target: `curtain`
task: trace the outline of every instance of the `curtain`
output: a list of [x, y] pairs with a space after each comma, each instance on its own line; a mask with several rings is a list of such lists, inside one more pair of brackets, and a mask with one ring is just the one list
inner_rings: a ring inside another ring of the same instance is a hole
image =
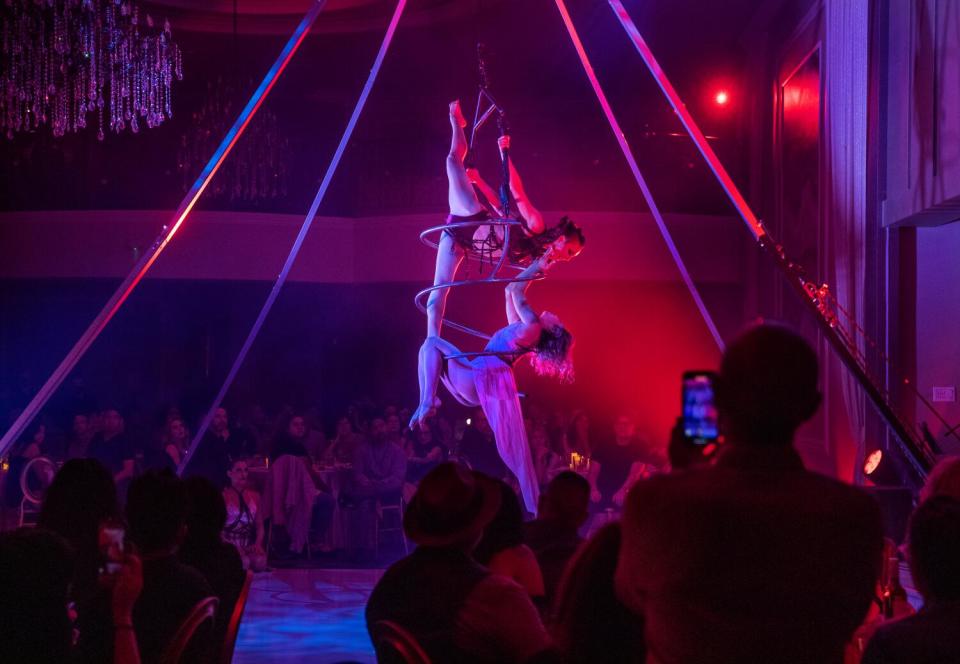
[[[823, 205], [828, 281], [840, 305], [850, 313], [855, 321], [843, 320], [844, 328], [852, 329], [854, 321], [863, 329], [865, 312], [867, 177], [867, 120], [868, 110], [869, 0], [825, 0], [823, 59], [824, 128], [823, 155]], [[850, 435], [850, 444], [843, 443], [845, 436], [834, 435], [833, 453], [839, 472], [846, 479], [858, 480], [866, 442], [866, 408], [865, 395], [857, 382], [839, 362], [831, 358], [825, 379], [840, 388]], [[860, 352], [864, 349], [863, 338], [856, 336]]]

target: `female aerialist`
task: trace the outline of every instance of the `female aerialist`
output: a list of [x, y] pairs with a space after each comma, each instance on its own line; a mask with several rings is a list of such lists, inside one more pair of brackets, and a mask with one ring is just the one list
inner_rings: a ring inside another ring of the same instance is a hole
[[[582, 230], [565, 216], [555, 227], [546, 229], [542, 215], [530, 202], [518, 173], [510, 159], [510, 188], [515, 201], [523, 233], [512, 230], [509, 250], [511, 262], [525, 264], [541, 257], [548, 257], [548, 263], [568, 261], [581, 252], [584, 240]], [[448, 224], [469, 221], [481, 221], [501, 216], [502, 212], [495, 205], [498, 196], [474, 168], [465, 169], [464, 160], [469, 149], [464, 130], [466, 123], [458, 100], [449, 104], [452, 135], [450, 152], [446, 159], [449, 209]], [[473, 250], [475, 238], [484, 239], [490, 237], [490, 226], [448, 229], [442, 233], [437, 252], [434, 285], [452, 282], [466, 253]], [[427, 301], [427, 337], [440, 336], [448, 288], [431, 291]], [[473, 187], [474, 183], [488, 201], [489, 209], [480, 202]], [[510, 136], [500, 136], [499, 143], [501, 150], [509, 149]], [[501, 234], [499, 238], [502, 245], [502, 228], [496, 228]]]
[[[518, 479], [527, 510], [535, 514], [538, 495], [537, 478], [529, 447], [512, 367], [517, 359], [528, 354], [536, 373], [568, 381], [573, 379], [572, 351], [574, 338], [564, 327], [557, 316], [549, 312], [536, 313], [527, 302], [525, 293], [530, 281], [518, 281], [506, 285], [507, 326], [494, 333], [485, 349], [484, 353], [468, 361], [454, 345], [436, 336], [428, 336], [422, 346], [419, 355], [421, 402], [409, 425], [421, 425], [436, 412], [439, 403], [436, 394], [438, 380], [442, 380], [448, 391], [461, 403], [467, 406], [481, 406], [494, 432], [498, 451], [507, 466]], [[517, 276], [522, 279], [531, 277], [544, 267], [548, 259], [541, 256]]]

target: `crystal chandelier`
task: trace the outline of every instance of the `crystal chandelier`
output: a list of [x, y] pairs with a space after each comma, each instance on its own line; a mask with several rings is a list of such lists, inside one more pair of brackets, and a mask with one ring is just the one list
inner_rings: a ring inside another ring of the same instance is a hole
[[[262, 107], [252, 121], [245, 134], [206, 191], [207, 198], [249, 203], [286, 197], [290, 147], [288, 138], [281, 132], [277, 115], [268, 109]], [[244, 94], [255, 87], [252, 80], [242, 87], [235, 76], [220, 77], [208, 83], [204, 102], [192, 114], [187, 132], [181, 136], [178, 158], [184, 191], [189, 188], [230, 126], [243, 104]]]
[[142, 24], [139, 8], [133, 0], [5, 0], [0, 13], [0, 130], [10, 139], [18, 131], [35, 131], [48, 123], [56, 137], [85, 128], [89, 113], [97, 113], [98, 139], [103, 140], [106, 127], [117, 134], [128, 128], [136, 134], [142, 123], [154, 128], [171, 116], [171, 86], [173, 79], [182, 80], [181, 51], [172, 40], [169, 22], [164, 20], [163, 30], [153, 30], [153, 19], [148, 14]]

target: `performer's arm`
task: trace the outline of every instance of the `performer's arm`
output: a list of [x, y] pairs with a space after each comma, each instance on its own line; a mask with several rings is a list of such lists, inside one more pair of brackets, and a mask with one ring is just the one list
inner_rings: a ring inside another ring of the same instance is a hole
[[520, 281], [511, 282], [506, 288], [508, 304], [508, 320], [510, 316], [510, 307], [512, 302], [512, 308], [519, 320], [528, 325], [537, 324], [538, 316], [527, 301], [525, 293], [531, 282], [529, 279], [537, 275], [542, 270], [542, 259], [538, 259], [516, 276]]
[[[519, 212], [527, 222], [527, 226], [534, 235], [544, 232], [545, 226], [542, 215], [529, 199], [512, 157], [509, 161], [510, 181], [510, 188]], [[510, 148], [510, 136], [501, 136], [498, 141], [501, 150]]]

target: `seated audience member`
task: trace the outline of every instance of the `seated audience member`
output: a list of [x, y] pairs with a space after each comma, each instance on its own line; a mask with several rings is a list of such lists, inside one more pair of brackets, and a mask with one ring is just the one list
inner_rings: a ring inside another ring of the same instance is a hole
[[618, 509], [622, 507], [628, 491], [638, 480], [649, 477], [663, 468], [665, 462], [648, 444], [636, 437], [634, 421], [628, 415], [619, 415], [615, 421], [613, 438], [597, 448], [592, 459], [592, 475], [595, 479], [595, 488], [599, 494], [592, 497], [599, 500], [598, 508], [603, 509]]
[[551, 631], [565, 662], [572, 664], [615, 663], [620, 664], [631, 663], [642, 664], [645, 660], [642, 620], [623, 605], [617, 596], [614, 581], [621, 543], [620, 523], [611, 523], [601, 528], [576, 554], [562, 578], [552, 613], [553, 623]]
[[934, 496], [945, 495], [960, 500], [960, 455], [951, 455], [940, 460], [928, 475], [919, 497], [921, 503]]
[[168, 420], [162, 438], [163, 450], [169, 461], [168, 462], [174, 469], [178, 468], [191, 443], [190, 432], [182, 418], [175, 417]]
[[435, 441], [433, 427], [420, 428], [418, 427], [406, 445], [407, 462], [406, 481], [415, 485], [431, 470], [443, 461], [443, 451], [441, 445]]
[[924, 598], [923, 608], [914, 615], [881, 625], [868, 643], [861, 664], [937, 664], [949, 662], [960, 662], [960, 501], [941, 494], [920, 504], [910, 519], [908, 538], [910, 567], [913, 579]]
[[303, 415], [305, 431], [304, 440], [304, 444], [309, 458], [313, 461], [320, 461], [326, 451], [328, 444], [324, 434], [318, 407], [311, 407]]
[[343, 416], [337, 422], [335, 435], [323, 456], [328, 463], [347, 463], [352, 462], [353, 456], [355, 449], [360, 442], [361, 438], [354, 430], [349, 417]]
[[244, 459], [238, 459], [233, 461], [228, 472], [229, 484], [222, 492], [226, 508], [226, 523], [223, 530], [223, 538], [235, 546], [241, 558], [244, 568], [259, 571], [266, 569], [266, 554], [263, 547], [264, 537], [264, 529], [260, 506], [261, 498], [260, 494], [248, 486], [248, 462]]
[[66, 458], [70, 459], [75, 458], [84, 458], [88, 456], [88, 448], [94, 436], [94, 431], [88, 414], [84, 413], [79, 413], [73, 416], [72, 425], [72, 429], [67, 441]]
[[383, 575], [370, 596], [366, 609], [367, 629], [374, 635], [378, 621], [393, 621], [411, 633], [434, 662], [525, 662], [550, 652], [551, 644], [528, 593], [514, 581], [492, 573], [473, 559], [469, 553], [499, 509], [501, 490], [490, 478], [453, 463], [443, 463], [424, 477], [404, 516], [404, 529], [407, 537], [418, 546], [412, 554], [392, 565]]
[[73, 556], [67, 541], [49, 531], [24, 528], [0, 534], [0, 660], [6, 662], [53, 663], [68, 662], [71, 656], [73, 626], [68, 611], [68, 589], [73, 576]]
[[223, 540], [221, 536], [227, 517], [226, 507], [221, 491], [209, 481], [201, 477], [190, 477], [185, 482], [189, 505], [186, 536], [178, 552], [179, 561], [200, 571], [219, 600], [216, 615], [215, 643], [221, 643], [225, 634], [227, 625], [245, 580], [245, 573], [239, 553], [233, 545]]
[[248, 457], [255, 452], [253, 440], [242, 431], [231, 427], [229, 423], [228, 413], [225, 408], [221, 407], [215, 410], [210, 426], [197, 447], [187, 469], [187, 475], [198, 475], [206, 478], [218, 486], [223, 486], [231, 457]]
[[317, 459], [325, 446], [322, 434], [312, 430], [308, 427], [306, 418], [299, 414], [293, 413], [290, 417], [283, 432], [276, 437], [272, 446], [270, 458], [274, 460], [285, 454], [304, 457], [311, 459]]
[[111, 473], [99, 462], [94, 459], [71, 459], [60, 468], [46, 492], [37, 525], [51, 531], [66, 539], [73, 548], [76, 558], [72, 594], [80, 612], [81, 627], [86, 616], [87, 604], [96, 593], [101, 560], [98, 537], [101, 523], [118, 515], [116, 488]]
[[295, 445], [282, 442], [290, 439], [284, 434], [279, 437], [281, 454], [270, 466], [261, 506], [261, 520], [270, 520], [271, 538], [271, 554], [281, 559], [301, 555], [310, 542], [312, 533], [314, 538], [322, 537], [329, 526], [334, 509], [334, 501], [330, 489], [319, 474], [315, 472], [304, 451]]
[[474, 558], [489, 569], [493, 573], [512, 579], [522, 586], [537, 603], [542, 603], [544, 595], [544, 584], [541, 572], [533, 551], [524, 544], [523, 512], [516, 494], [508, 484], [502, 481], [497, 481], [501, 491], [500, 506], [496, 515], [485, 527], [483, 536], [474, 549]]
[[[41, 528], [21, 529], [0, 534], [0, 656], [5, 664], [39, 664], [75, 661], [73, 615], [69, 605], [69, 590], [73, 575], [73, 552], [67, 541], [54, 533]], [[134, 631], [130, 629], [132, 610], [142, 587], [141, 565], [138, 557], [128, 554], [112, 580], [111, 625], [114, 632], [114, 664], [139, 664], [140, 660]]]
[[586, 411], [578, 410], [573, 413], [569, 426], [564, 429], [558, 420], [553, 427], [560, 431], [563, 447], [564, 455], [568, 461], [571, 454], [576, 453], [583, 457], [592, 458], [594, 452], [590, 430], [590, 421]]
[[355, 533], [353, 539], [354, 549], [373, 550], [372, 534], [376, 524], [376, 504], [399, 504], [406, 474], [407, 456], [397, 444], [389, 441], [382, 420], [376, 420], [371, 425], [371, 435], [355, 449], [351, 480], [343, 495], [344, 503], [358, 507], [354, 520]]
[[134, 475], [135, 467], [136, 451], [125, 433], [125, 425], [124, 418], [116, 408], [108, 408], [103, 413], [103, 426], [102, 431], [93, 437], [88, 448], [88, 457], [92, 458], [97, 460], [110, 470], [119, 491], [123, 494], [127, 485]]
[[[188, 500], [184, 483], [169, 472], [146, 472], [131, 483], [126, 508], [126, 514], [129, 527], [128, 536], [140, 553], [143, 563], [143, 590], [133, 609], [133, 624], [143, 662], [156, 662], [184, 620], [199, 601], [213, 595], [210, 585], [199, 571], [180, 562], [175, 555], [185, 536]], [[212, 634], [200, 635], [199, 651], [207, 653], [212, 644]]]
[[508, 471], [498, 451], [493, 431], [490, 426], [488, 421], [482, 410], [478, 408], [472, 414], [471, 425], [465, 428], [459, 447], [459, 454], [464, 457], [471, 468], [497, 479], [503, 479], [507, 476]]
[[538, 483], [541, 489], [545, 488], [552, 479], [568, 467], [562, 456], [550, 449], [548, 432], [543, 426], [534, 426], [530, 436], [530, 441], [532, 457], [537, 476]]
[[563, 471], [552, 480], [541, 495], [538, 518], [524, 524], [524, 540], [536, 557], [542, 574], [546, 599], [549, 606], [565, 568], [583, 540], [577, 532], [589, 516], [590, 485], [586, 479], [573, 471]]
[[655, 478], [636, 484], [629, 494], [621, 524], [623, 540], [615, 583], [622, 601], [646, 622], [644, 638], [651, 662], [770, 662], [817, 663], [842, 661], [844, 645], [866, 614], [878, 577], [882, 540], [880, 513], [876, 502], [862, 490], [805, 470], [792, 444], [796, 429], [814, 414], [820, 402], [817, 357], [808, 344], [794, 332], [772, 324], [752, 328], [726, 348], [716, 386], [716, 401], [728, 440], [713, 465]]

